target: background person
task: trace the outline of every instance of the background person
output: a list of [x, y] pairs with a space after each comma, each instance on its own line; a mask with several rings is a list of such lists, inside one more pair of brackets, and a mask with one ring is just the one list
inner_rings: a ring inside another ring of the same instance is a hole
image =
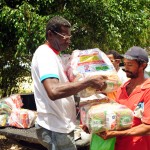
[[123, 56], [121, 56], [118, 52], [114, 50], [111, 50], [106, 53], [106, 54], [114, 66], [117, 72], [118, 76], [122, 83], [122, 84], [128, 80], [128, 79], [125, 72], [124, 72], [120, 66], [121, 62], [123, 58]]
[[[125, 72], [124, 72], [120, 66], [121, 60], [123, 59], [123, 55], [122, 57], [118, 52], [114, 50], [111, 50], [106, 53], [107, 56], [110, 60], [114, 66], [117, 72], [117, 74], [121, 82], [121, 84], [122, 84], [128, 80], [128, 79]], [[114, 92], [110, 92], [106, 94], [111, 100], [115, 100], [116, 98], [116, 91], [112, 91]]]
[[81, 81], [75, 82], [70, 83], [65, 73], [61, 59], [59, 56], [60, 52], [67, 49], [70, 44], [71, 32], [71, 24], [67, 20], [60, 16], [56, 16], [49, 20], [46, 27], [46, 42], [42, 45], [38, 47], [34, 54], [32, 61], [32, 66], [31, 71], [34, 84], [34, 93], [37, 110], [37, 123], [36, 130], [38, 138], [40, 143], [45, 146], [49, 150], [76, 150], [74, 139], [73, 140], [74, 135], [74, 131], [76, 124], [76, 112], [75, 103], [73, 95], [77, 94], [80, 91], [90, 86], [97, 89], [103, 89], [107, 87], [102, 76], [94, 76], [86, 78]]
[[150, 150], [150, 135], [146, 135], [150, 133], [150, 79], [144, 78], [144, 71], [147, 65], [148, 61], [148, 55], [146, 51], [140, 47], [135, 46], [133, 47], [132, 47], [125, 53], [124, 58], [124, 64], [127, 77], [130, 78], [127, 82], [118, 89], [117, 94], [116, 101], [121, 104], [125, 105], [129, 108], [134, 111], [134, 114], [133, 127], [130, 129], [125, 130], [121, 131], [112, 131], [104, 132], [99, 134], [102, 138], [107, 139], [113, 137], [117, 137], [115, 148], [115, 150]]

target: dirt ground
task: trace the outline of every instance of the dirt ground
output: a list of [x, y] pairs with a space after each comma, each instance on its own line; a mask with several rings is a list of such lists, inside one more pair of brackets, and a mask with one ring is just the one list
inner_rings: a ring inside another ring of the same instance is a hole
[[5, 136], [1, 136], [0, 134], [0, 150], [23, 150], [18, 144], [17, 142], [6, 138]]
[[[33, 150], [33, 148], [29, 148], [25, 146], [27, 144], [21, 145], [18, 141], [11, 139], [9, 139], [4, 136], [0, 135], [0, 150]], [[34, 150], [36, 150], [35, 147]]]
[[[9, 139], [4, 136], [0, 135], [0, 150], [45, 150], [45, 147], [44, 149], [41, 145], [26, 143], [28, 142], [22, 142], [24, 141], [20, 142], [12, 139]], [[78, 150], [89, 150], [88, 146], [87, 148], [78, 148]]]

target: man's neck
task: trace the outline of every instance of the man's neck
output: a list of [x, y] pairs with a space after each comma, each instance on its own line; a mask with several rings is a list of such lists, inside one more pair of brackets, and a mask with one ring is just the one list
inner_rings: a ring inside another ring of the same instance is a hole
[[49, 46], [57, 55], [59, 55], [59, 51], [58, 51], [52, 47], [50, 43], [47, 41], [44, 43]]
[[141, 77], [135, 78], [130, 79], [129, 84], [126, 86], [126, 90], [129, 96], [131, 94], [133, 90], [143, 84], [146, 80], [147, 79], [143, 77], [145, 76]]
[[140, 78], [134, 78], [136, 79], [131, 79], [130, 82], [131, 85], [136, 85], [134, 86], [139, 85], [140, 85], [144, 83], [146, 80], [146, 78], [142, 78], [138, 79]]
[[119, 71], [120, 67], [119, 66], [115, 68], [117, 72]]

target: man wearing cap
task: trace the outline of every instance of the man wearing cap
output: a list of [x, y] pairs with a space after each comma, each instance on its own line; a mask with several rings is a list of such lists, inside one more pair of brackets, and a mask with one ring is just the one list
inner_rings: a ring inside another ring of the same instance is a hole
[[146, 51], [140, 47], [135, 46], [131, 48], [125, 53], [124, 57], [124, 61], [125, 71], [128, 78], [131, 78], [126, 82], [118, 89], [117, 94], [116, 101], [121, 104], [125, 105], [129, 108], [134, 111], [134, 115], [133, 124], [132, 128], [126, 130], [120, 131], [112, 131], [104, 132], [99, 134], [103, 139], [107, 139], [112, 137], [116, 137], [116, 139], [115, 150], [150, 150], [150, 79], [144, 77], [144, 69], [146, 68], [148, 61], [148, 55]]

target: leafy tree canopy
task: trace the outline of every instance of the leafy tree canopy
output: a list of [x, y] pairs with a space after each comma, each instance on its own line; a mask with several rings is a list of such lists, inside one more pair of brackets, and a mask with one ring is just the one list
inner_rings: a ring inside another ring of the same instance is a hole
[[0, 84], [1, 96], [5, 96], [17, 91], [17, 87], [16, 85], [19, 77], [22, 81], [24, 78], [24, 76], [30, 76], [30, 64], [32, 56], [36, 48], [41, 44], [45, 42], [45, 27], [47, 22], [51, 17], [56, 15], [60, 15], [64, 17], [70, 21], [72, 25], [72, 35], [73, 35], [71, 47], [63, 53], [71, 53], [72, 50], [77, 49], [85, 49], [99, 47], [101, 50], [106, 51], [110, 49], [115, 49], [120, 52], [123, 53], [130, 47], [134, 45], [149, 48], [150, 43], [149, 38], [150, 40], [150, 5], [149, 0], [78, 0], [12, 0], [14, 1], [6, 0], [1, 0], [0, 5], [0, 38], [1, 36], [0, 45], [0, 56], [1, 60], [0, 67]]

